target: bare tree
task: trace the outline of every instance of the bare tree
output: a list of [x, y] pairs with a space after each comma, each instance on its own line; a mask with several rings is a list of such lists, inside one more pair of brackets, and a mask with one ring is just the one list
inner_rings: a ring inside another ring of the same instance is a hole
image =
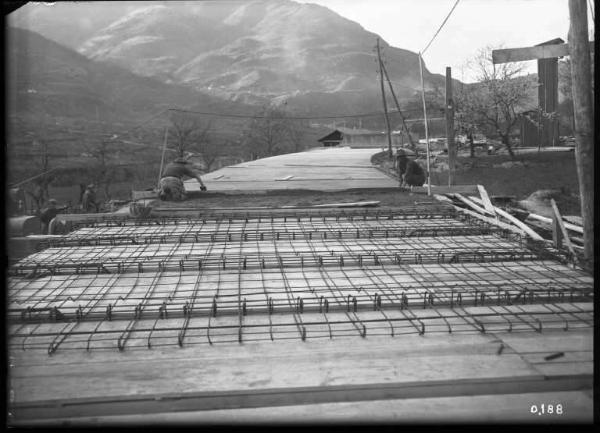
[[119, 143], [108, 139], [101, 138], [86, 146], [89, 152], [94, 159], [94, 162], [91, 168], [91, 173], [95, 183], [101, 186], [106, 201], [111, 199], [111, 186], [114, 181], [116, 173], [116, 164], [119, 159]]
[[287, 153], [290, 147], [289, 134], [289, 120], [285, 112], [276, 108], [270, 107], [264, 107], [258, 115], [251, 120], [244, 138], [244, 147], [249, 154], [251, 159], [266, 157], [280, 154]]
[[508, 63], [493, 65], [491, 56], [492, 48], [488, 47], [480, 50], [468, 67], [474, 71], [477, 82], [458, 90], [456, 97], [456, 108], [466, 121], [481, 129], [499, 137], [511, 156], [514, 157], [511, 142], [511, 136], [519, 119], [519, 112], [534, 100], [533, 92], [536, 86], [535, 79], [530, 76], [523, 76], [524, 68], [523, 63]]
[[33, 139], [32, 158], [32, 166], [35, 172], [41, 174], [26, 186], [24, 192], [31, 197], [32, 201], [35, 206], [37, 211], [41, 210], [44, 204], [49, 198], [49, 186], [53, 179], [50, 161], [50, 152], [47, 140], [37, 139]]
[[306, 131], [308, 127], [306, 121], [292, 119], [288, 119], [287, 126], [287, 131], [288, 139], [294, 152], [298, 152], [303, 149], [303, 144], [306, 138]]
[[170, 119], [172, 126], [170, 133], [175, 140], [176, 152], [179, 157], [183, 157], [187, 151], [191, 150], [193, 147], [198, 148], [202, 146], [209, 138], [210, 122], [204, 121], [200, 118], [191, 114], [177, 112], [173, 112]]
[[203, 160], [205, 168], [207, 172], [211, 171], [214, 163], [222, 156], [226, 156], [226, 150], [229, 145], [229, 141], [217, 141], [213, 139], [204, 140], [199, 147], [199, 151]]

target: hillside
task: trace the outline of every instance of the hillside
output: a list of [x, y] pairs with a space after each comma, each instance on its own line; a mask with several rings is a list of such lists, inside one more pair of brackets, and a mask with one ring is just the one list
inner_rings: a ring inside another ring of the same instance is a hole
[[[303, 111], [325, 111], [328, 107], [352, 104], [354, 113], [379, 110], [376, 59], [373, 50], [377, 36], [322, 6], [285, 1], [255, 1], [122, 3], [95, 15], [97, 7], [79, 3], [59, 4], [61, 11], [31, 6], [14, 14], [13, 24], [38, 31], [50, 39], [63, 41], [89, 58], [113, 63], [141, 75], [156, 77], [164, 82], [183, 84], [222, 98], [261, 104], [269, 101], [288, 102], [288, 106]], [[400, 96], [412, 96], [419, 85], [418, 54], [391, 46], [382, 41], [387, 68]], [[428, 87], [442, 84], [442, 77], [425, 71], [425, 82]], [[75, 36], [67, 41], [65, 27], [50, 25], [54, 22], [65, 25]], [[65, 22], [62, 10], [70, 17], [71, 25]]]
[[[23, 179], [44, 171], [43, 154], [47, 153], [52, 167], [80, 167], [97, 162], [97, 157], [91, 156], [108, 137], [112, 137], [107, 161], [116, 164], [138, 163], [147, 159], [159, 161], [165, 126], [169, 123], [167, 108], [184, 108], [201, 109], [205, 111], [250, 114], [256, 109], [210, 96], [180, 85], [167, 84], [153, 77], [141, 77], [117, 65], [95, 61], [29, 30], [7, 27], [6, 32], [7, 95], [6, 99], [7, 119], [7, 155], [11, 163], [8, 168], [10, 180]], [[228, 119], [212, 121], [215, 129], [237, 130], [242, 128], [226, 127]], [[47, 151], [40, 148], [40, 143], [47, 147]]]
[[118, 66], [95, 61], [30, 31], [9, 27], [6, 33], [8, 42], [6, 56], [8, 68], [8, 97], [9, 113], [14, 116], [42, 116], [90, 119], [111, 122], [137, 121], [168, 107], [186, 107], [199, 106], [222, 110], [230, 110], [232, 105], [198, 92], [194, 92], [185, 87], [164, 83], [154, 78], [138, 76]]

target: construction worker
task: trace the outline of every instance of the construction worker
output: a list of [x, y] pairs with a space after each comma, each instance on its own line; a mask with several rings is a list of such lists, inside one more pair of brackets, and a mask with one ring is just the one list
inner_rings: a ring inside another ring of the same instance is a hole
[[83, 211], [88, 213], [95, 212], [99, 212], [99, 206], [96, 200], [95, 184], [89, 184], [84, 192], [82, 199], [82, 207]]
[[186, 195], [183, 180], [186, 177], [195, 178], [200, 184], [202, 192], [207, 190], [201, 178], [201, 172], [188, 161], [189, 155], [186, 157], [178, 157], [172, 162], [166, 165], [159, 183], [159, 197], [161, 200], [176, 201], [181, 201], [186, 199]]
[[60, 211], [67, 209], [68, 206], [66, 205], [62, 207], [57, 207], [57, 201], [54, 199], [50, 199], [48, 202], [48, 206], [42, 210], [40, 214], [40, 218], [42, 229], [42, 234], [52, 234], [48, 232], [49, 226], [51, 221], [57, 216]]

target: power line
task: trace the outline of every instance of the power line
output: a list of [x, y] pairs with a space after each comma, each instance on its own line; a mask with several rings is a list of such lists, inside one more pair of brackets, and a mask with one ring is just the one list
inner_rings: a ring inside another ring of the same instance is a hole
[[[204, 112], [182, 109], [171, 108], [167, 111], [173, 111], [210, 116], [219, 117], [235, 118], [256, 119], [281, 119], [304, 120], [334, 119], [347, 118], [372, 117], [384, 115], [384, 112], [375, 112], [358, 114], [348, 115], [336, 115], [314, 116], [276, 116], [254, 115], [244, 115], [220, 113], [208, 112]], [[403, 110], [406, 111], [418, 111], [416, 110]], [[390, 112], [396, 112], [398, 111], [390, 110]]]
[[421, 49], [421, 55], [425, 53], [425, 52], [429, 47], [433, 41], [437, 36], [451, 15], [458, 4], [460, 0], [456, 0], [455, 4], [454, 5], [440, 26], [432, 38], [427, 45], [422, 51]]

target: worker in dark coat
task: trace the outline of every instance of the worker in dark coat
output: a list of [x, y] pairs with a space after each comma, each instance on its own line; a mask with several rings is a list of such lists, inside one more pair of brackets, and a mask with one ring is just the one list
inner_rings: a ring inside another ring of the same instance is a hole
[[410, 186], [421, 186], [425, 183], [426, 179], [425, 173], [423, 169], [417, 162], [413, 160], [409, 160], [406, 167], [406, 171], [404, 175], [404, 183]]
[[57, 201], [54, 199], [50, 199], [48, 202], [48, 207], [44, 208], [40, 214], [40, 219], [42, 227], [42, 234], [49, 234], [48, 229], [51, 221], [58, 215], [60, 211], [65, 210], [68, 206], [66, 205], [62, 207], [57, 207]]
[[99, 205], [96, 200], [95, 184], [89, 184], [84, 192], [82, 199], [82, 208], [84, 212], [90, 213], [99, 212]]
[[406, 171], [407, 164], [408, 162], [408, 158], [404, 149], [398, 149], [396, 155], [396, 169], [400, 178], [402, 179], [404, 174]]
[[201, 172], [196, 168], [184, 157], [178, 157], [172, 162], [168, 164], [163, 171], [159, 184], [159, 197], [161, 200], [176, 201], [181, 201], [186, 199], [186, 194], [183, 181], [184, 177], [195, 178], [200, 184], [202, 192], [207, 190], [201, 178]]

